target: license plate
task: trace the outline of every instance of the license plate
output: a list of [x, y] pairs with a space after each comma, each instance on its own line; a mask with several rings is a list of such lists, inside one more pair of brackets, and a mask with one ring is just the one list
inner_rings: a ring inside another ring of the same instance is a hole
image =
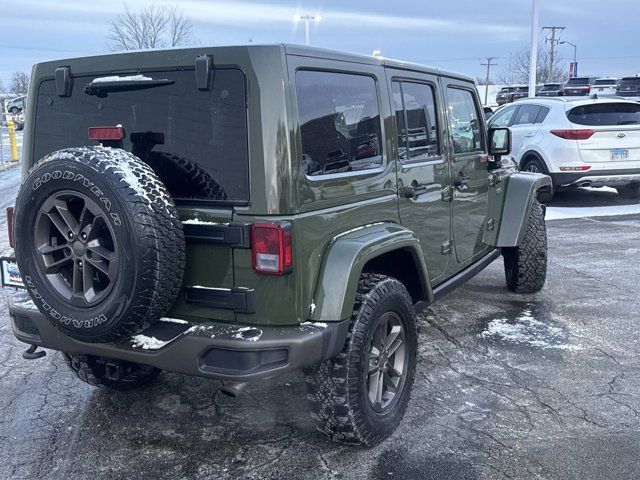
[[626, 149], [614, 149], [610, 151], [610, 156], [611, 160], [627, 160], [629, 157], [629, 151]]
[[1, 271], [2, 281], [2, 287], [6, 286], [24, 288], [24, 284], [18, 268], [17, 264], [14, 259], [8, 258], [1, 258], [2, 267]]

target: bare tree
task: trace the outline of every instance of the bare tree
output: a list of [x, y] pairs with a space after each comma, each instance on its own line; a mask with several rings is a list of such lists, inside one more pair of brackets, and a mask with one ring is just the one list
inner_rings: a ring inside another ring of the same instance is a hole
[[19, 95], [26, 95], [28, 91], [30, 76], [25, 72], [21, 71], [17, 71], [12, 74], [9, 88], [10, 92]]
[[[564, 70], [564, 61], [562, 57], [556, 55], [553, 62], [553, 68], [550, 68], [551, 56], [548, 50], [540, 46], [538, 50], [536, 74], [536, 83], [557, 83], [566, 81], [567, 74]], [[529, 80], [530, 54], [530, 49], [527, 47], [512, 56], [511, 65], [507, 65], [506, 69], [499, 77], [500, 82], [506, 84], [518, 83], [523, 84], [527, 84]]]
[[108, 37], [111, 49], [116, 51], [121, 50], [151, 49], [167, 47], [183, 46], [194, 42], [193, 33], [193, 26], [191, 22], [181, 10], [175, 7], [156, 6], [152, 4], [138, 12], [134, 12], [125, 7], [125, 11], [112, 19]]
[[0, 93], [6, 93], [5, 91], [5, 87], [3, 82], [0, 78]]

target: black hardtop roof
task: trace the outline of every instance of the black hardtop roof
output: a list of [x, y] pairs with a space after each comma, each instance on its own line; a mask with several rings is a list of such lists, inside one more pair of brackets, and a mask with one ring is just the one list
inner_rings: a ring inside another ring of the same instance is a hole
[[[107, 71], [106, 66], [113, 65], [113, 70], [118, 70], [122, 64], [138, 64], [140, 69], [149, 68], [168, 62], [176, 65], [183, 65], [187, 59], [193, 59], [196, 55], [210, 54], [214, 55], [214, 65], [216, 51], [229, 50], [248, 51], [274, 48], [283, 50], [286, 54], [339, 61], [382, 66], [456, 78], [467, 81], [473, 82], [472, 78], [462, 74], [409, 62], [365, 55], [294, 44], [247, 44], [243, 45], [188, 47], [155, 50], [140, 50], [119, 52], [81, 57], [61, 59], [43, 62], [36, 64], [36, 70], [43, 72], [52, 72], [59, 66], [77, 65], [80, 69]], [[126, 61], [130, 59], [137, 59], [137, 62]]]

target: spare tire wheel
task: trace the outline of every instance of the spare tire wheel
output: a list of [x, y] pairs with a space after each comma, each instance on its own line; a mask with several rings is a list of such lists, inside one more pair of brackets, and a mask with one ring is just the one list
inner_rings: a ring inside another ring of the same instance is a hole
[[124, 150], [104, 147], [84, 147], [60, 150], [46, 156], [34, 166], [25, 179], [17, 197], [15, 215], [15, 249], [16, 259], [28, 290], [38, 309], [54, 325], [73, 338], [89, 342], [113, 341], [142, 331], [167, 312], [175, 300], [182, 284], [185, 259], [185, 246], [182, 226], [174, 203], [166, 189], [148, 165]]

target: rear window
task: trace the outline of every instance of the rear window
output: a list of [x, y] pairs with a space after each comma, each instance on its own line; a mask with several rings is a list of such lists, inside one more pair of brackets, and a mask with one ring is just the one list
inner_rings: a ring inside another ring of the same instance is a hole
[[595, 81], [594, 85], [599, 86], [615, 86], [617, 83], [617, 81], [612, 79], [600, 79]]
[[590, 85], [590, 78], [571, 78], [567, 83], [567, 85], [572, 86], [579, 86]]
[[300, 128], [303, 167], [307, 175], [312, 176], [350, 172], [375, 168], [382, 165], [382, 150], [380, 114], [375, 80], [370, 76], [329, 72], [301, 70], [296, 73], [296, 87]]
[[614, 103], [601, 103], [597, 104], [585, 105], [574, 108], [567, 112], [568, 119], [573, 123], [591, 126], [608, 126], [631, 125], [640, 124], [640, 104]]
[[72, 96], [68, 98], [56, 96], [54, 80], [43, 81], [38, 90], [35, 133], [33, 153], [36, 160], [48, 153], [63, 148], [96, 144], [88, 140], [87, 131], [89, 126], [105, 126], [121, 124], [125, 132], [123, 148], [134, 153], [153, 168], [176, 200], [208, 200], [237, 203], [247, 203], [249, 199], [249, 170], [245, 89], [244, 74], [238, 69], [215, 69], [211, 90], [198, 91], [193, 71], [177, 71], [155, 72], [146, 75], [155, 79], [168, 79], [175, 83], [140, 90], [111, 91], [102, 97], [85, 94], [82, 89], [96, 77], [74, 77]]
[[620, 81], [620, 84], [624, 86], [635, 85], [640, 85], [640, 77], [634, 77], [630, 78], [625, 78]]

